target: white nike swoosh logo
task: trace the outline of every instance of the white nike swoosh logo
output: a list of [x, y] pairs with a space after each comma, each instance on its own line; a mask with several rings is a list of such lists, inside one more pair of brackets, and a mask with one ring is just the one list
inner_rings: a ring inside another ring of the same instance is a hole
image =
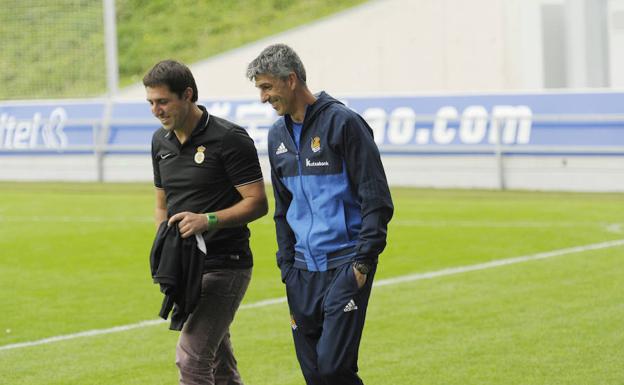
[[163, 159], [163, 160], [168, 158], [169, 157], [173, 155], [172, 153], [170, 153], [166, 154], [160, 155], [161, 159]]

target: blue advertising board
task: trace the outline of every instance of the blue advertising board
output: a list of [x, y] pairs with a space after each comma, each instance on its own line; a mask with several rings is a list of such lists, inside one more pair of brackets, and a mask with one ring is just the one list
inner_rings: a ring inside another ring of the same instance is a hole
[[[588, 147], [603, 148], [624, 147], [624, 93], [602, 92], [598, 93], [552, 93], [424, 96], [351, 97], [339, 98], [342, 102], [362, 115], [372, 128], [382, 153], [420, 153], [429, 149], [438, 151], [447, 148], [457, 151], [463, 147], [469, 152], [476, 146], [487, 149], [500, 144], [506, 147], [508, 152], [523, 152], [525, 148], [548, 147]], [[158, 120], [151, 116], [149, 105], [143, 101], [114, 101], [108, 120], [106, 100], [62, 101], [0, 103], [0, 154], [57, 152], [68, 153], [93, 151], [97, 143], [103, 144], [106, 152], [125, 152], [148, 153], [153, 131], [159, 127]], [[266, 139], [269, 127], [278, 118], [270, 105], [262, 104], [256, 99], [240, 100], [210, 100], [200, 102], [213, 114], [234, 121], [246, 128], [261, 152], [266, 152]], [[105, 122], [109, 122], [108, 130], [103, 130]]]

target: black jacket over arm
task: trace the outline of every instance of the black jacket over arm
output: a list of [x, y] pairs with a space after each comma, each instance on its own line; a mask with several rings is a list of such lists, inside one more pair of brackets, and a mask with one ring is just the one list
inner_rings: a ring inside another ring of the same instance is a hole
[[183, 239], [180, 234], [177, 224], [170, 226], [165, 221], [160, 224], [150, 254], [150, 262], [151, 272], [154, 283], [160, 284], [160, 290], [165, 296], [159, 314], [163, 319], [167, 319], [169, 313], [172, 309], [170, 330], [181, 330], [184, 323], [197, 304], [200, 297], [202, 278], [205, 256], [198, 247], [195, 237]]

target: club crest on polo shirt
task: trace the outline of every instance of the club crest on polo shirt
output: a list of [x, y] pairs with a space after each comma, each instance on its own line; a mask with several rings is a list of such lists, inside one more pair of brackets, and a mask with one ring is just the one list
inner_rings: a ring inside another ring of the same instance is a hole
[[320, 151], [321, 147], [320, 137], [313, 137], [311, 141], [311, 148], [314, 153]]
[[195, 153], [194, 160], [197, 164], [202, 164], [205, 159], [205, 155], [204, 153], [206, 149], [204, 146], [201, 146], [197, 147], [197, 152]]

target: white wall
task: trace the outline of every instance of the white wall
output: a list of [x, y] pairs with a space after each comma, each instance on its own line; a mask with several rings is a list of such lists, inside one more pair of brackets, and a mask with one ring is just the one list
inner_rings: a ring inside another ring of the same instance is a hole
[[[624, 192], [624, 157], [549, 156], [543, 157], [518, 156], [504, 158], [504, 183], [507, 189], [557, 191], [617, 191]], [[499, 182], [496, 160], [492, 157], [456, 156], [431, 156], [403, 157], [385, 156], [383, 160], [389, 183], [394, 186], [409, 186], [443, 188], [474, 188], [499, 189]]]
[[[535, 157], [520, 156], [504, 158], [505, 184], [508, 189], [558, 191], [611, 191], [624, 192], [624, 157], [560, 156], [547, 156]], [[382, 157], [389, 184], [395, 186], [446, 188], [470, 188], [499, 189], [499, 180], [496, 161], [494, 157], [478, 156], [400, 156], [386, 155]], [[0, 180], [29, 181], [96, 181], [97, 177], [95, 157], [91, 155], [74, 155], [70, 156], [39, 156], [35, 157], [19, 156], [0, 156]], [[151, 158], [147, 155], [116, 155], [105, 158], [104, 167], [104, 180], [111, 182], [152, 182]], [[262, 171], [266, 182], [270, 183], [268, 157], [260, 156]]]
[[[306, 67], [309, 86], [313, 91], [326, 90], [331, 93], [350, 94], [377, 94], [452, 91], [477, 91], [542, 88], [542, 65], [540, 21], [540, 0], [376, 0], [311, 24], [262, 40], [191, 65], [197, 81], [200, 98], [218, 98], [248, 96], [256, 96], [257, 92], [245, 76], [246, 67], [267, 45], [279, 42], [289, 44], [298, 52]], [[140, 84], [120, 92], [123, 98], [144, 98], [143, 88]]]
[[609, 0], [608, 5], [608, 13], [609, 49], [609, 71], [611, 86], [614, 88], [624, 89], [624, 0]]

